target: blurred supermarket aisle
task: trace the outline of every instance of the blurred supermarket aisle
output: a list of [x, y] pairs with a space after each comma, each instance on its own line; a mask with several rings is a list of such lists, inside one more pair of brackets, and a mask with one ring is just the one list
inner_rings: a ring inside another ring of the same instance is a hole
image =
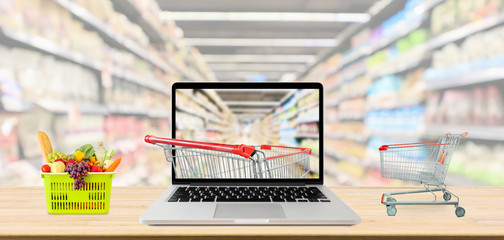
[[[179, 81], [315, 81], [324, 83], [325, 153], [316, 152], [315, 157], [325, 157], [326, 181], [328, 185], [402, 185], [406, 183], [381, 178], [378, 148], [381, 144], [434, 140], [446, 132], [470, 132], [455, 152], [446, 183], [453, 185], [504, 185], [504, 71], [504, 0], [363, 0], [343, 1], [308, 0], [246, 1], [216, 0], [0, 0], [0, 185], [42, 185], [39, 173], [41, 158], [35, 134], [38, 129], [48, 133], [58, 150], [68, 153], [83, 144], [104, 141], [108, 148], [116, 148], [123, 161], [113, 184], [124, 185], [168, 185], [170, 169], [160, 150], [142, 142], [145, 133], [169, 137], [171, 131], [171, 83]], [[315, 94], [276, 90], [268, 91], [235, 93], [223, 90], [183, 92], [177, 95], [177, 102], [185, 106], [178, 110], [177, 137], [218, 142], [268, 143], [316, 148], [319, 140], [316, 115]]]
[[503, 141], [504, 105], [504, 77], [502, 69], [504, 56], [503, 25], [504, 1], [468, 1], [460, 0], [438, 1], [419, 1], [409, 0], [405, 4], [394, 2], [385, 7], [383, 15], [378, 14], [367, 23], [355, 28], [345, 39], [346, 43], [334, 49], [303, 75], [302, 81], [322, 81], [326, 90], [326, 164], [330, 169], [339, 170], [333, 174], [340, 183], [375, 185], [400, 185], [405, 184], [381, 178], [378, 147], [385, 144], [435, 140], [446, 132], [459, 133], [469, 131], [469, 136], [463, 139], [453, 157], [446, 183], [450, 185], [504, 185], [504, 146]]
[[319, 95], [318, 90], [308, 89], [301, 90], [285, 89], [205, 89], [201, 90], [183, 89], [176, 94], [177, 107], [176, 120], [176, 135], [178, 139], [183, 139], [210, 142], [232, 144], [270, 145], [311, 148], [313, 152], [310, 158], [310, 166], [312, 176], [318, 176], [319, 142], [319, 131], [318, 127], [319, 119]]

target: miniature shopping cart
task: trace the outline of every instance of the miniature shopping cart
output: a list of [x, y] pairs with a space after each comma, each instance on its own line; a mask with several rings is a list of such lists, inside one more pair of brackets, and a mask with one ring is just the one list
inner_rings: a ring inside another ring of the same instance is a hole
[[[458, 145], [461, 138], [467, 136], [467, 132], [460, 134], [447, 134], [439, 139], [438, 141], [428, 142], [384, 145], [379, 148], [381, 164], [381, 171], [382, 177], [407, 181], [418, 182], [424, 185], [425, 190], [384, 193], [381, 199], [381, 203], [387, 206], [387, 215], [394, 216], [397, 212], [396, 205], [454, 205], [456, 209], [455, 214], [459, 217], [465, 216], [465, 209], [459, 206], [459, 198], [447, 189], [444, 183], [453, 152]], [[423, 201], [399, 202], [391, 196], [396, 195], [418, 193], [423, 193], [428, 191], [434, 195], [434, 201]], [[443, 192], [443, 197], [444, 201], [438, 201], [435, 192]], [[457, 201], [450, 201], [453, 195]]]
[[265, 145], [258, 146], [246, 145], [233, 145], [201, 142], [182, 140], [163, 138], [147, 135], [145, 138], [145, 142], [157, 145], [164, 149], [166, 160], [172, 164], [175, 173], [178, 178], [237, 178], [241, 179], [246, 178], [305, 178], [309, 177], [310, 169], [309, 160], [310, 162], [311, 149], [305, 148]]

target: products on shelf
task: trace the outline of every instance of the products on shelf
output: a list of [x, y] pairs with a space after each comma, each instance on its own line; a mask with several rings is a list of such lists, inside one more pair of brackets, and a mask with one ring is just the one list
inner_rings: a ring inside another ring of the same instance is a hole
[[430, 28], [435, 35], [448, 31], [467, 23], [481, 20], [488, 17], [494, 16], [504, 9], [504, 4], [502, 1], [488, 0], [476, 1], [454, 0], [448, 0], [436, 6], [433, 10], [431, 15]]
[[[21, 105], [20, 99], [28, 100], [36, 103], [42, 100], [61, 102], [98, 103], [99, 99], [98, 82], [97, 75], [89, 70], [78, 65], [71, 63], [57, 60], [51, 56], [35, 51], [13, 48], [4, 52], [0, 58], [10, 59], [11, 63], [0, 67], [3, 71], [3, 77], [1, 81], [2, 87], [2, 92], [10, 98], [3, 99], [5, 105], [11, 103], [15, 105]], [[19, 106], [12, 106], [14, 109], [19, 108]], [[18, 91], [22, 88], [22, 94]], [[72, 82], [67, 80], [72, 78]]]
[[297, 123], [314, 122], [318, 122], [319, 120], [319, 111], [318, 107], [316, 107], [300, 112], [297, 116], [296, 121]]
[[342, 122], [338, 122], [330, 123], [326, 124], [326, 137], [333, 139], [349, 139], [357, 142], [366, 140], [368, 135], [367, 130], [364, 124], [364, 122], [360, 121], [346, 121]]
[[[177, 129], [184, 130], [195, 130], [202, 129], [205, 127], [205, 123], [203, 119], [199, 117], [189, 114], [182, 112], [178, 112], [176, 115], [177, 119], [176, 121], [177, 125]], [[217, 125], [213, 125], [214, 128]]]
[[504, 27], [498, 27], [487, 31], [475, 34], [465, 39], [461, 44], [451, 43], [438, 50], [433, 53], [432, 62], [432, 66], [427, 69], [423, 78], [430, 84], [439, 84], [445, 81], [456, 82], [461, 77], [480, 71], [493, 68], [500, 68], [504, 63]]
[[306, 134], [317, 134], [318, 136], [319, 131], [318, 127], [318, 123], [314, 122], [310, 123], [304, 123], [297, 125], [297, 132], [295, 132], [299, 135]]
[[199, 91], [195, 93], [195, 97], [203, 104], [208, 108], [212, 110], [215, 113], [219, 113], [220, 111], [216, 104], [210, 100], [207, 96], [200, 91]]
[[217, 103], [221, 102], [220, 98], [216, 95], [206, 92], [196, 91], [189, 89], [182, 89], [176, 94], [177, 108], [176, 119], [177, 117], [176, 125], [177, 124], [176, 138], [183, 139], [189, 139], [198, 141], [224, 143], [228, 140], [227, 138], [231, 136], [235, 136], [236, 132], [232, 123], [236, 122], [236, 119], [233, 119], [222, 117], [221, 108], [217, 106]]
[[311, 91], [311, 93], [308, 93], [307, 96], [303, 97], [298, 101], [297, 105], [299, 109], [302, 109], [309, 106], [313, 106], [313, 104], [318, 103], [319, 97], [319, 92], [317, 91]]
[[[326, 142], [325, 149], [326, 153], [335, 155], [339, 158], [343, 160], [349, 160], [353, 162], [357, 162], [363, 164], [364, 164], [365, 155], [366, 153], [364, 145], [348, 140], [339, 140], [329, 139]], [[354, 159], [348, 159], [352, 157]]]
[[[504, 44], [501, 16], [504, 11], [504, 2], [492, 0], [470, 1], [459, 0], [435, 1], [406, 1], [404, 9], [398, 12], [376, 27], [376, 22], [365, 23], [356, 34], [344, 40], [349, 49], [338, 48], [338, 53], [334, 54], [332, 62], [326, 61], [316, 65], [301, 81], [323, 81], [326, 92], [325, 108], [326, 139], [359, 143], [367, 143], [365, 160], [369, 162], [367, 177], [351, 176], [336, 163], [332, 172], [338, 180], [346, 177], [345, 183], [369, 184], [375, 182], [391, 185], [405, 185], [401, 182], [381, 179], [379, 169], [379, 154], [377, 150], [381, 145], [395, 142], [432, 140], [428, 135], [429, 127], [446, 127], [447, 132], [456, 125], [477, 126], [486, 126], [490, 129], [504, 124], [504, 100], [502, 96], [502, 77], [501, 68], [504, 64]], [[346, 165], [356, 165], [357, 158], [349, 153], [337, 151], [330, 154]], [[485, 145], [495, 140], [495, 137], [486, 139]], [[365, 121], [361, 121], [365, 113]], [[485, 156], [487, 160], [493, 157]]]
[[492, 145], [477, 143], [470, 141], [460, 145], [454, 153], [452, 158], [453, 160], [450, 164], [449, 172], [455, 174], [464, 176], [474, 181], [479, 182], [485, 185], [504, 185], [504, 177], [502, 174], [502, 169], [504, 169], [504, 144], [499, 143]]
[[405, 106], [418, 105], [424, 98], [424, 92], [423, 83], [421, 80], [423, 73], [423, 69], [419, 69], [407, 74], [405, 78], [395, 75], [387, 75], [375, 81], [371, 86], [368, 91], [366, 102], [367, 109], [384, 109]]
[[[419, 59], [424, 54], [423, 50], [416, 47], [426, 42], [429, 36], [428, 30], [422, 28], [413, 31], [406, 36], [398, 40], [389, 47], [372, 54], [366, 61], [367, 73], [370, 75], [374, 75], [386, 71], [392, 72], [399, 67], [407, 68], [407, 63], [412, 62], [412, 59]], [[418, 64], [418, 62], [413, 62], [413, 64]]]
[[448, 90], [443, 93], [437, 92], [432, 93], [427, 99], [426, 106], [426, 118], [428, 123], [439, 124], [464, 125], [469, 125], [498, 126], [504, 124], [504, 107], [502, 95], [500, 89], [494, 85], [486, 87], [476, 87], [471, 90]]
[[372, 110], [367, 113], [365, 123], [367, 128], [372, 131], [387, 131], [410, 132], [416, 132], [420, 131], [424, 128], [424, 124], [425, 106], [417, 106], [415, 107], [411, 107], [401, 108], [390, 110]]
[[344, 53], [343, 61], [347, 62], [354, 58], [356, 54], [359, 54], [364, 49], [376, 47], [383, 43], [383, 39], [394, 39], [402, 33], [406, 29], [419, 26], [424, 17], [425, 12], [420, 12], [416, 10], [418, 6], [422, 4], [422, 1], [414, 0], [408, 0], [406, 3], [404, 8], [386, 20], [380, 25], [372, 30], [366, 29], [355, 37], [351, 39], [352, 47]]
[[[19, 160], [18, 139], [18, 133], [17, 131], [18, 127], [17, 118], [13, 115], [1, 113], [3, 114], [0, 117], [0, 126], [2, 130], [2, 134], [0, 134], [0, 166], [8, 163], [17, 161]], [[1, 174], [2, 170], [0, 170], [0, 175], [4, 175]], [[0, 169], [5, 169], [3, 168], [0, 167]]]
[[363, 97], [358, 97], [351, 99], [342, 101], [339, 105], [339, 111], [340, 115], [339, 117], [344, 119], [348, 118], [352, 118], [352, 116], [358, 115], [362, 115], [365, 111], [366, 99]]
[[133, 40], [141, 46], [143, 47], [147, 47], [149, 43], [149, 40], [146, 34], [142, 31], [141, 27], [129, 21], [127, 17], [115, 11], [113, 5], [111, 1], [98, 1], [76, 0], [75, 2], [80, 6], [84, 8], [88, 11], [95, 17], [99, 19], [107, 25], [111, 29], [116, 33], [120, 35]]
[[333, 105], [337, 104], [343, 100], [352, 98], [357, 97], [364, 96], [367, 92], [372, 80], [371, 78], [364, 76], [360, 76], [353, 81], [346, 84], [341, 85], [337, 90], [329, 92], [327, 95], [328, 101], [327, 105]]
[[338, 73], [341, 83], [349, 82], [354, 80], [357, 76], [363, 75], [366, 71], [366, 66], [365, 61], [359, 61], [359, 62], [351, 64], [343, 69]]

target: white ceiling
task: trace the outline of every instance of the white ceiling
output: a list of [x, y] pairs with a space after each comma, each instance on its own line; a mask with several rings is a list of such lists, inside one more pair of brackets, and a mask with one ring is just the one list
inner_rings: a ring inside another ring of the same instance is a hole
[[[336, 36], [351, 24], [356, 24], [345, 20], [352, 20], [351, 16], [366, 15], [375, 0], [258, 0], [251, 1], [239, 0], [157, 0], [160, 7], [163, 11], [174, 12], [173, 16], [179, 15], [179, 21], [175, 18], [177, 25], [184, 31], [184, 36], [190, 44], [198, 48], [204, 57], [208, 56], [207, 61], [219, 80], [228, 81], [236, 81], [249, 80], [256, 75], [265, 75], [267, 80], [279, 81], [285, 73], [301, 74], [310, 62], [315, 60], [315, 56], [337, 45]], [[331, 21], [335, 16], [340, 16], [339, 21]], [[254, 18], [255, 13], [265, 18]], [[199, 16], [198, 12], [205, 13], [205, 16]], [[354, 18], [362, 23], [363, 19]], [[239, 19], [242, 12], [243, 19]], [[314, 15], [312, 13], [324, 13]], [[279, 15], [277, 19], [275, 12]], [[309, 19], [319, 19], [313, 21]]]

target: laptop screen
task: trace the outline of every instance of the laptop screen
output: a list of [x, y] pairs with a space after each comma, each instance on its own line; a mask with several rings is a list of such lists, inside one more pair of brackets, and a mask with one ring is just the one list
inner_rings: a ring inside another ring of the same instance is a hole
[[322, 136], [321, 133], [319, 89], [259, 88], [214, 88], [210, 89], [178, 88], [174, 91], [175, 107], [175, 139], [199, 142], [194, 145], [174, 145], [170, 156], [175, 163], [173, 172], [176, 179], [319, 179], [319, 141]]

